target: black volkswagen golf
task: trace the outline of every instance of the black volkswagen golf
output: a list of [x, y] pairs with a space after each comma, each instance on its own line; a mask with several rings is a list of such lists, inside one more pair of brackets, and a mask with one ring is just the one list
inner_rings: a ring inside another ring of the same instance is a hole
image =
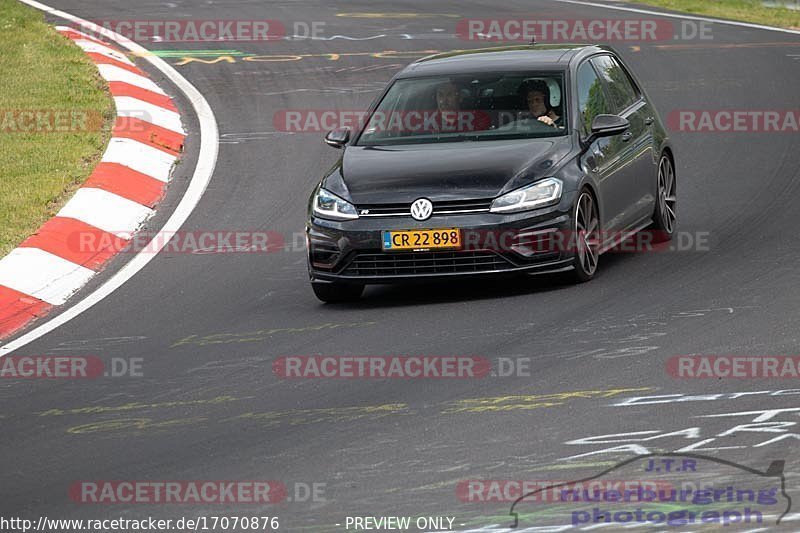
[[395, 76], [356, 128], [330, 131], [325, 143], [344, 150], [340, 158], [311, 194], [306, 232], [310, 280], [316, 296], [326, 303], [360, 298], [365, 284], [395, 283], [420, 279], [570, 271], [578, 282], [593, 278], [601, 254], [629, 239], [647, 235], [646, 242], [671, 240], [676, 221], [676, 188], [674, 152], [658, 114], [635, 77], [612, 49], [604, 46], [563, 46], [529, 45], [447, 53], [420, 59]]

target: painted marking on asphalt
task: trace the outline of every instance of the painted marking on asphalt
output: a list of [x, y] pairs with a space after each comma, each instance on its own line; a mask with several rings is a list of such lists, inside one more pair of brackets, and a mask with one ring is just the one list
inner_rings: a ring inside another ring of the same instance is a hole
[[163, 58], [170, 58], [181, 57], [190, 55], [195, 56], [243, 56], [247, 53], [236, 50], [216, 49], [210, 49], [204, 50], [200, 49], [190, 50], [178, 50], [170, 49], [168, 50], [150, 50], [146, 51], [145, 55], [152, 55]]
[[246, 412], [230, 417], [213, 419], [209, 417], [179, 418], [164, 420], [156, 420], [148, 418], [115, 419], [95, 422], [69, 427], [65, 432], [72, 434], [116, 433], [124, 431], [140, 431], [169, 429], [191, 425], [195, 429], [207, 426], [206, 422], [225, 423], [255, 423], [261, 427], [290, 426], [323, 423], [338, 424], [360, 420], [374, 421], [393, 415], [409, 414], [408, 405], [403, 403], [376, 405], [327, 408], [295, 409], [260, 412]]
[[[288, 94], [305, 93], [334, 94], [362, 94], [382, 91], [385, 84], [384, 82], [378, 82], [374, 85], [368, 84], [363, 84], [359, 86], [351, 87], [337, 87], [315, 88], [304, 88], [262, 93], [261, 96], [275, 96]], [[377, 87], [376, 85], [380, 85], [382, 87]]]
[[290, 425], [296, 425], [323, 422], [342, 422], [365, 418], [381, 418], [385, 416], [396, 414], [410, 414], [408, 403], [393, 403], [380, 405], [345, 407], [296, 409], [282, 411], [248, 412], [220, 420], [222, 422], [247, 420], [271, 425], [288, 421]]
[[390, 12], [344, 12], [335, 14], [337, 17], [350, 18], [386, 19], [428, 18], [437, 18], [441, 17], [450, 18], [459, 18], [461, 15], [456, 14], [442, 13]]
[[338, 35], [326, 36], [321, 36], [295, 35], [284, 37], [287, 40], [301, 40], [324, 41], [331, 41], [339, 39], [353, 41], [364, 41], [390, 37], [386, 34], [381, 34], [364, 37], [355, 37], [336, 34]]
[[92, 423], [71, 427], [67, 429], [67, 434], [91, 434], [103, 432], [115, 432], [125, 430], [136, 430], [140, 431], [172, 428], [189, 426], [198, 427], [209, 418], [205, 417], [195, 417], [193, 418], [183, 418], [156, 422], [149, 418], [119, 419]]
[[193, 63], [204, 64], [216, 64], [221, 62], [230, 63], [237, 63], [241, 60], [247, 62], [291, 62], [314, 58], [322, 58], [331, 61], [338, 61], [343, 57], [360, 57], [367, 56], [375, 58], [391, 59], [414, 58], [439, 53], [439, 50], [397, 51], [391, 49], [378, 52], [353, 52], [310, 54], [244, 55], [238, 58], [231, 55], [207, 56], [190, 53], [183, 55], [179, 61], [174, 64], [178, 67]]
[[649, 386], [641, 388], [616, 388], [600, 390], [571, 391], [567, 392], [538, 395], [516, 395], [465, 399], [449, 402], [447, 407], [441, 412], [445, 414], [496, 412], [520, 410], [528, 410], [551, 407], [562, 405], [573, 399], [611, 398], [629, 392], [655, 390]]
[[719, 49], [763, 48], [778, 47], [783, 48], [787, 46], [795, 46], [800, 47], [800, 43], [796, 42], [775, 42], [773, 43], [709, 43], [687, 44], [659, 44], [651, 46], [660, 50], [690, 50]]
[[220, 134], [220, 144], [239, 144], [243, 142], [254, 141], [263, 141], [270, 140], [277, 136], [282, 136], [295, 135], [295, 132], [265, 131], [267, 132], [253, 132], [231, 133]]
[[130, 343], [143, 341], [149, 338], [145, 336], [122, 336], [120, 337], [106, 337], [86, 339], [81, 339], [61, 342], [54, 347], [48, 348], [48, 351], [68, 351], [94, 349], [105, 349], [113, 346], [117, 346]]
[[67, 416], [72, 415], [95, 414], [114, 413], [134, 411], [210, 405], [220, 405], [257, 398], [253, 396], [237, 397], [224, 395], [212, 398], [204, 399], [180, 400], [152, 403], [133, 402], [125, 404], [112, 406], [106, 405], [95, 405], [76, 408], [64, 409], [57, 408], [35, 413], [39, 417], [52, 416]]
[[369, 322], [342, 323], [327, 323], [313, 326], [293, 327], [289, 327], [266, 329], [241, 333], [221, 333], [203, 336], [194, 335], [190, 335], [176, 342], [169, 347], [172, 348], [183, 345], [196, 345], [200, 346], [231, 343], [250, 342], [259, 342], [267, 339], [273, 335], [280, 333], [306, 333], [312, 331], [317, 331], [341, 328], [350, 328], [368, 326], [378, 323], [370, 320]]
[[[372, 421], [391, 416], [412, 416], [420, 414], [419, 410], [414, 409], [406, 403], [392, 403], [375, 405], [260, 411], [250, 411], [225, 417], [208, 417], [203, 420], [209, 423], [250, 422], [265, 426], [294, 425], [324, 423], [340, 423], [362, 420]], [[157, 409], [198, 405], [224, 403], [245, 399], [225, 396], [210, 400], [164, 402], [153, 404], [146, 404], [135, 402], [118, 406], [93, 406], [69, 409], [52, 409], [36, 414], [40, 416], [88, 415], [118, 412], [144, 411]], [[115, 420], [98, 421], [69, 428], [68, 433], [79, 434], [126, 431], [131, 430], [163, 429], [182, 425], [183, 418], [168, 420], [158, 420], [151, 418], [136, 418], [125, 421]], [[530, 398], [556, 398], [567, 399], [582, 398], [587, 399], [612, 397], [625, 392], [647, 390], [652, 390], [647, 388], [629, 389], [627, 388], [590, 391], [572, 391], [536, 396]], [[594, 463], [582, 463], [565, 465], [559, 469], [551, 464], [550, 470], [580, 468]], [[458, 402], [444, 402], [439, 406], [438, 415], [450, 414], [448, 406]], [[483, 401], [496, 402], [497, 398], [479, 398], [464, 401]]]

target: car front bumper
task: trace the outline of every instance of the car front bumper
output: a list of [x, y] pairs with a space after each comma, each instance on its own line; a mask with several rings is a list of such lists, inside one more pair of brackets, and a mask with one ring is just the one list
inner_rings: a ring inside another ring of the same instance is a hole
[[[312, 282], [336, 282], [366, 284], [383, 284], [432, 279], [560, 272], [572, 269], [573, 255], [568, 247], [552, 243], [551, 236], [569, 235], [572, 231], [571, 203], [563, 199], [559, 205], [534, 211], [513, 214], [479, 213], [434, 216], [423, 222], [416, 221], [409, 216], [362, 218], [346, 221], [334, 221], [311, 216], [306, 227], [309, 273]], [[382, 246], [383, 231], [425, 229], [458, 228], [462, 230], [462, 248], [458, 250], [398, 251], [383, 251]]]

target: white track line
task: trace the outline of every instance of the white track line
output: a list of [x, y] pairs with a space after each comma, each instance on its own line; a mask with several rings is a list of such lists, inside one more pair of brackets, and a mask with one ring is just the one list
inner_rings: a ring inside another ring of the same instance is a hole
[[[218, 153], [218, 127], [212, 109], [200, 92], [171, 66], [139, 45], [120, 35], [107, 29], [62, 11], [56, 10], [33, 0], [19, 0], [24, 3], [53, 15], [81, 25], [118, 43], [125, 48], [141, 56], [171, 80], [185, 95], [191, 104], [199, 120], [201, 139], [197, 164], [186, 192], [175, 210], [161, 229], [164, 232], [177, 232], [197, 206], [213, 175]], [[0, 357], [8, 354], [36, 340], [78, 316], [114, 292], [148, 264], [167, 243], [158, 239], [152, 243], [152, 249], [141, 252], [98, 288], [76, 304], [22, 336], [0, 347]]]
[[684, 14], [655, 11], [637, 8], [627, 7], [589, 2], [578, 0], [551, 0], [549, 1], [592, 7], [652, 15], [671, 18], [694, 20], [755, 29], [800, 35], [800, 30], [796, 30], [743, 22]]

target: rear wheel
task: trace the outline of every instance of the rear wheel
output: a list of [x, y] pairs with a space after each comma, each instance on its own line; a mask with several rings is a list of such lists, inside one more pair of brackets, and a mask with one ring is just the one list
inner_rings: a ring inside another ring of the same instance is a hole
[[585, 282], [590, 280], [594, 277], [599, 261], [600, 238], [598, 209], [594, 198], [588, 190], [584, 189], [580, 194], [576, 204], [574, 217], [575, 231], [574, 277], [577, 282]]
[[364, 285], [335, 283], [312, 283], [312, 288], [317, 298], [323, 302], [328, 303], [333, 303], [350, 302], [358, 300], [361, 296], [364, 289]]
[[674, 168], [671, 158], [665, 152], [660, 159], [658, 170], [656, 207], [655, 205], [652, 225], [654, 242], [665, 242], [672, 239], [676, 223], [676, 180]]

